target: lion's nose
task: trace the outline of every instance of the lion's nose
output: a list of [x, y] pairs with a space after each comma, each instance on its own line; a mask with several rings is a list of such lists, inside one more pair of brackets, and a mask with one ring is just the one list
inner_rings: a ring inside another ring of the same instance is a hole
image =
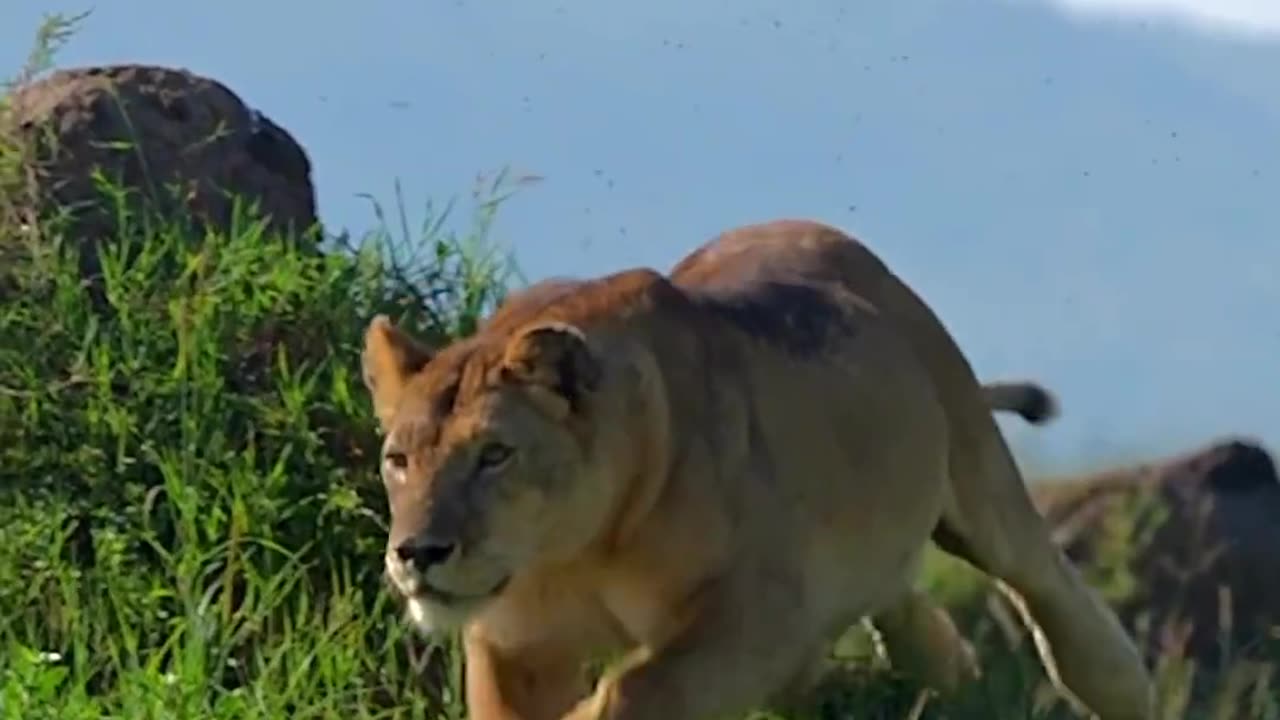
[[395, 552], [402, 561], [409, 564], [418, 572], [425, 572], [432, 566], [447, 560], [455, 550], [455, 544], [409, 540], [397, 546]]

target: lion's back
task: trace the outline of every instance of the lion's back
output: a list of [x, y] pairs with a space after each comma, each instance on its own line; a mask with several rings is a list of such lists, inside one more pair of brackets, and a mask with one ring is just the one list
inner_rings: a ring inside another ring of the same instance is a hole
[[[809, 351], [826, 345], [875, 375], [895, 375], [899, 381], [923, 385], [943, 407], [953, 427], [981, 425], [987, 433], [998, 432], [990, 415], [979, 382], [955, 340], [932, 309], [875, 254], [855, 238], [831, 226], [815, 221], [784, 219], [736, 227], [720, 234], [679, 261], [669, 274], [674, 284], [692, 296], [706, 298], [743, 328], [762, 327], [775, 338], [783, 339], [792, 350]], [[850, 341], [832, 345], [835, 337]]]
[[897, 575], [896, 558], [908, 557], [933, 528], [942, 503], [949, 432], [934, 380], [907, 327], [883, 303], [895, 299], [883, 290], [896, 279], [870, 251], [844, 233], [819, 223], [785, 220], [731, 229], [699, 248], [672, 268], [671, 282], [712, 313], [758, 341], [739, 345], [742, 371], [748, 376], [751, 433], [757, 474], [770, 478], [746, 511], [754, 531], [772, 537], [781, 525], [805, 539], [796, 545], [797, 563], [815, 569], [806, 593], [820, 605], [838, 605], [857, 597], [871, 603], [871, 589], [852, 580], [849, 566], [877, 578]]
[[881, 263], [857, 241], [829, 226], [811, 221], [782, 220], [735, 228], [719, 235], [684, 258], [671, 270], [670, 279], [696, 303], [748, 334], [781, 345], [794, 355], [809, 356], [859, 332], [866, 324], [876, 322], [876, 306], [862, 286], [879, 282], [887, 271]]

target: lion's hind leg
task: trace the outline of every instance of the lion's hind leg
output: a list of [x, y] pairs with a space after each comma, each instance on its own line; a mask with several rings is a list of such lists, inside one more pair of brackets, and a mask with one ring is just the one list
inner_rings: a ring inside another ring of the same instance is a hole
[[952, 494], [933, 539], [945, 551], [963, 559], [999, 581], [1029, 626], [1051, 680], [1105, 720], [1147, 720], [1154, 716], [1154, 693], [1151, 678], [1134, 644], [1112, 612], [1053, 543], [1046, 525], [1027, 495], [1023, 479], [996, 426], [987, 418], [991, 428], [970, 427], [966, 444], [953, 448], [951, 460]]

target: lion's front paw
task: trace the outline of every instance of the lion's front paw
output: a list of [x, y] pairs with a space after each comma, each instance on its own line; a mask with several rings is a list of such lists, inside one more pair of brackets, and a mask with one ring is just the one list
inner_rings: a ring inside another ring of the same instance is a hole
[[601, 690], [597, 689], [594, 693], [578, 702], [572, 709], [562, 716], [559, 720], [603, 720], [606, 716], [607, 704]]

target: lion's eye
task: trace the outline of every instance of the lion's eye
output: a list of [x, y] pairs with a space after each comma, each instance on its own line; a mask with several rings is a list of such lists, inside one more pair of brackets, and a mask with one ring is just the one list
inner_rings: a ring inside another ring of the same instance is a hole
[[494, 442], [484, 446], [480, 452], [477, 463], [480, 469], [493, 469], [507, 462], [514, 455], [514, 450], [509, 446], [499, 443]]
[[408, 464], [408, 459], [405, 453], [397, 451], [387, 451], [384, 456], [384, 462], [391, 468], [397, 470], [404, 470]]

